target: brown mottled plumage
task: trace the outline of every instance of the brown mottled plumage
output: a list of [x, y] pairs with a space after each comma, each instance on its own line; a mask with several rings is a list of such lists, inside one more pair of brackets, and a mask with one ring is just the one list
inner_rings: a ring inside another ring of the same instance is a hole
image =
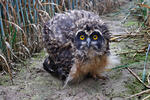
[[49, 21], [44, 25], [43, 34], [43, 38], [45, 47], [49, 55], [49, 57], [44, 61], [43, 66], [44, 64], [44, 69], [54, 75], [57, 76], [62, 79], [66, 80], [66, 85], [69, 81], [76, 80], [83, 78], [85, 75], [90, 74], [94, 77], [100, 77], [100, 74], [108, 63], [109, 51], [109, 44], [110, 34], [108, 29], [104, 23], [97, 14], [90, 12], [82, 10], [74, 10], [59, 14], [55, 16]]

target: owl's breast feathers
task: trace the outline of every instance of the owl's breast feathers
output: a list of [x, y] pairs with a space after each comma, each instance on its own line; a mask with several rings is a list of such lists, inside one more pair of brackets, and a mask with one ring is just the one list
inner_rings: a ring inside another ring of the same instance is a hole
[[93, 77], [98, 76], [100, 76], [101, 72], [103, 72], [104, 68], [107, 66], [108, 62], [108, 54], [105, 54], [107, 53], [101, 55], [97, 54], [94, 53], [96, 52], [91, 52], [93, 51], [89, 52], [86, 54], [86, 55], [79, 58], [79, 56], [75, 56], [78, 58], [75, 60], [74, 66], [73, 64], [73, 68], [71, 68], [70, 75], [71, 78], [72, 76], [75, 81], [76, 79], [79, 80], [83, 78], [83, 76], [88, 75], [86, 74], [93, 76]]

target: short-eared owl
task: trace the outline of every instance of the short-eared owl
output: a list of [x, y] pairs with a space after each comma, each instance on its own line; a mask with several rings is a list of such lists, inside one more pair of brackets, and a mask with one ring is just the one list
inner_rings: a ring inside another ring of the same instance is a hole
[[110, 33], [104, 22], [102, 21], [98, 15], [91, 12], [86, 11], [82, 10], [71, 10], [73, 11], [68, 11], [64, 13], [58, 14], [51, 19], [51, 20], [46, 23], [45, 23], [43, 31], [43, 39], [45, 47], [49, 55], [45, 60], [43, 64], [45, 70], [49, 72], [53, 75], [58, 76], [61, 80], [66, 80], [66, 85], [69, 81], [78, 80], [82, 78], [88, 74], [94, 77], [101, 77], [100, 74], [108, 63], [108, 58], [110, 53], [109, 50], [109, 45]]

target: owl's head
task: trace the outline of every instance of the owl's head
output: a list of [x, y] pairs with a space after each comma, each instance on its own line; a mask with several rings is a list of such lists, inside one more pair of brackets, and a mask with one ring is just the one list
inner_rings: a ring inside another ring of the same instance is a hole
[[77, 49], [82, 50], [86, 50], [90, 49], [99, 50], [103, 47], [102, 46], [105, 42], [104, 38], [101, 32], [99, 31], [101, 30], [96, 29], [94, 30], [81, 30], [77, 31], [75, 38], [75, 44]]
[[107, 25], [99, 18], [99, 16], [96, 17], [96, 15], [92, 17], [91, 16], [88, 20], [87, 18], [83, 18], [79, 20], [76, 22], [75, 23], [76, 28], [75, 29], [73, 33], [74, 34], [72, 41], [73, 39], [73, 43], [76, 48], [76, 50], [80, 52], [82, 51], [88, 53], [92, 52], [96, 54], [101, 55], [105, 53], [109, 53], [109, 41], [111, 34], [108, 29]]

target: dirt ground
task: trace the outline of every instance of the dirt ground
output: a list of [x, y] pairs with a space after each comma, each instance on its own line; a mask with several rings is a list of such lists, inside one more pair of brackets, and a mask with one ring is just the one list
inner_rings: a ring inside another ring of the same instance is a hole
[[[10, 81], [8, 76], [4, 78], [0, 79], [0, 100], [123, 100], [128, 96], [133, 94], [129, 92], [129, 89], [126, 84], [132, 81], [135, 78], [125, 69], [119, 69], [111, 71], [107, 71], [102, 74], [107, 77], [109, 78], [106, 80], [94, 80], [90, 78], [84, 80], [79, 83], [74, 84], [70, 85], [63, 89], [63, 85], [61, 80], [59, 80], [43, 70], [43, 68], [42, 64], [44, 60], [46, 55], [47, 55], [45, 51], [43, 49], [43, 51], [30, 59], [26, 61], [28, 69], [29, 67], [31, 71], [30, 73], [26, 68], [27, 67], [22, 67], [19, 69], [21, 70], [16, 73], [14, 71], [14, 85], [11, 85]], [[130, 27], [125, 26], [125, 24], [121, 24], [121, 23], [126, 16], [128, 14], [127, 9], [130, 5], [131, 4], [128, 4], [123, 7], [115, 12], [102, 16], [102, 19], [107, 23], [110, 28], [111, 32], [114, 34], [126, 34], [128, 30], [129, 32], [133, 30], [128, 28]], [[121, 52], [125, 48], [125, 44], [124, 43], [112, 42], [111, 45], [111, 50], [113, 53], [117, 53]], [[135, 18], [130, 18], [126, 20], [132, 21], [135, 21]], [[140, 64], [136, 65], [132, 65], [135, 66], [140, 67], [140, 65]], [[138, 71], [142, 71], [139, 67], [139, 70], [135, 70]]]

